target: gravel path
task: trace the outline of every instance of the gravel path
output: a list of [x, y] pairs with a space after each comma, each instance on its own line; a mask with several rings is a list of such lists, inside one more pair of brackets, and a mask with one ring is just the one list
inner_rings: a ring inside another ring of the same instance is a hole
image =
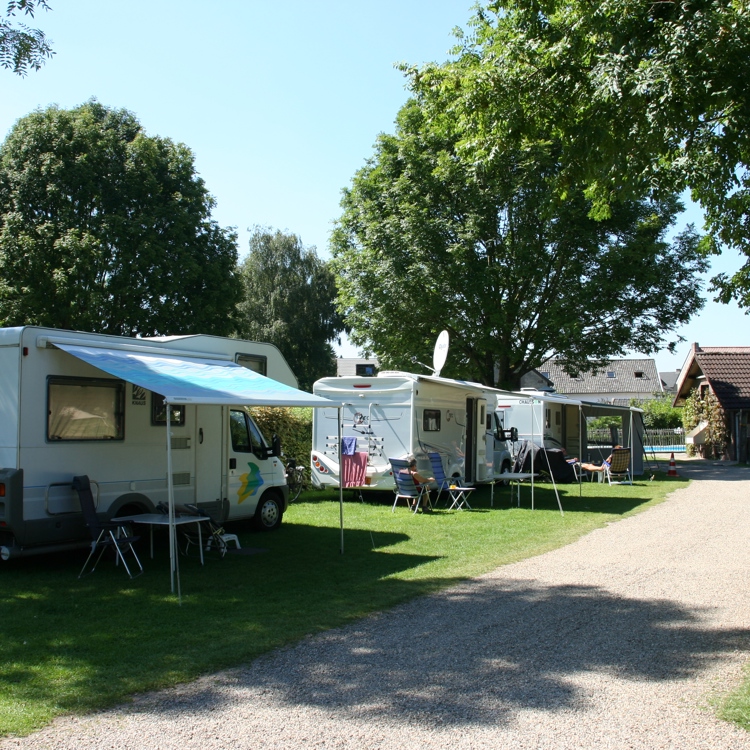
[[229, 671], [174, 689], [139, 697], [133, 704], [85, 718], [64, 718], [30, 737], [0, 741], [0, 748], [211, 750], [221, 748], [484, 748], [503, 749], [729, 749], [750, 748], [750, 734], [715, 719], [708, 702], [710, 697], [737, 684], [750, 647], [747, 576], [750, 569], [750, 473], [737, 467], [679, 467], [698, 480], [647, 512], [609, 525], [562, 549], [493, 572], [456, 587], [263, 657], [245, 668]]

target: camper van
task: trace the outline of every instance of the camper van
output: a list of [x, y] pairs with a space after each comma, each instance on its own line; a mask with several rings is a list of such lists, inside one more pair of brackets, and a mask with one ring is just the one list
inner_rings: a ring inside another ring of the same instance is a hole
[[[167, 409], [163, 396], [111, 373], [108, 362], [140, 356], [143, 379], [148, 377], [149, 361], [174, 368], [173, 381], [198, 370], [235, 363], [281, 383], [296, 389], [297, 381], [280, 352], [273, 345], [205, 335], [195, 335], [138, 339], [29, 326], [0, 329], [0, 556], [4, 559], [46, 551], [70, 549], [91, 542], [71, 482], [75, 475], [89, 475], [100, 518], [154, 511], [156, 504], [168, 501], [167, 456], [169, 452], [174, 500], [177, 504], [194, 503], [220, 521], [251, 518], [260, 529], [276, 529], [288, 503], [284, 466], [256, 425], [246, 406], [221, 403], [180, 403], [169, 406], [170, 432], [167, 444]], [[231, 365], [234, 372], [249, 376], [246, 371]]]
[[313, 393], [344, 404], [341, 431], [338, 424], [338, 410], [334, 408], [317, 408], [313, 414], [313, 437], [311, 459], [312, 483], [318, 487], [337, 487], [339, 483], [339, 438], [357, 453], [366, 454], [366, 472], [362, 489], [393, 490], [394, 481], [388, 459], [415, 455], [420, 473], [432, 476], [428, 453], [439, 453], [446, 476], [462, 476], [469, 484], [491, 483], [503, 472], [511, 470], [511, 458], [502, 431], [495, 429], [494, 415], [498, 396], [505, 392], [473, 383], [398, 371], [384, 371], [373, 377], [330, 377], [319, 380], [313, 385]]

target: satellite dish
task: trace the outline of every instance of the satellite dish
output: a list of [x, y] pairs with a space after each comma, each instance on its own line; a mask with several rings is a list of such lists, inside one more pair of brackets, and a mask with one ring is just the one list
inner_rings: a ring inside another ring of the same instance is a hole
[[444, 329], [439, 335], [436, 342], [433, 357], [433, 370], [435, 376], [439, 376], [442, 369], [446, 361], [449, 347], [449, 333]]

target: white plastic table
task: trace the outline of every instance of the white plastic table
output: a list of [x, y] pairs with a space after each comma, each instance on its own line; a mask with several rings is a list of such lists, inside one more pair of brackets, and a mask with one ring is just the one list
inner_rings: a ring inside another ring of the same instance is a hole
[[[538, 474], [505, 472], [499, 475], [496, 481], [507, 481], [511, 483], [511, 502], [512, 504], [513, 484], [515, 482], [517, 498], [517, 507], [520, 507], [520, 485], [521, 481], [530, 479], [538, 476]], [[493, 490], [492, 495], [494, 495], [494, 482], [493, 485]], [[493, 499], [491, 495], [491, 508]]]
[[[152, 560], [153, 558], [153, 530], [154, 526], [169, 526], [169, 518], [168, 514], [157, 513], [137, 514], [110, 519], [114, 522], [119, 523], [127, 523], [144, 524], [150, 526], [150, 552]], [[174, 519], [175, 526], [193, 523], [198, 524], [199, 546], [201, 564], [204, 564], [201, 525], [201, 523], [211, 520], [206, 516], [176, 516]]]

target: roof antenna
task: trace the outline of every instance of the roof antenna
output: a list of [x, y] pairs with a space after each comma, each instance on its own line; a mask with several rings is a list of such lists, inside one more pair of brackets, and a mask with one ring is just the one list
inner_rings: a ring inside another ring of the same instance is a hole
[[447, 356], [449, 341], [449, 335], [447, 331], [443, 330], [439, 335], [434, 348], [433, 357], [433, 368], [421, 362], [412, 356], [411, 362], [419, 365], [432, 372], [435, 377], [439, 377], [441, 370], [445, 363]]
[[449, 333], [444, 329], [439, 335], [436, 341], [434, 349], [433, 358], [433, 371], [435, 376], [439, 377], [442, 369], [446, 361], [449, 347]]

